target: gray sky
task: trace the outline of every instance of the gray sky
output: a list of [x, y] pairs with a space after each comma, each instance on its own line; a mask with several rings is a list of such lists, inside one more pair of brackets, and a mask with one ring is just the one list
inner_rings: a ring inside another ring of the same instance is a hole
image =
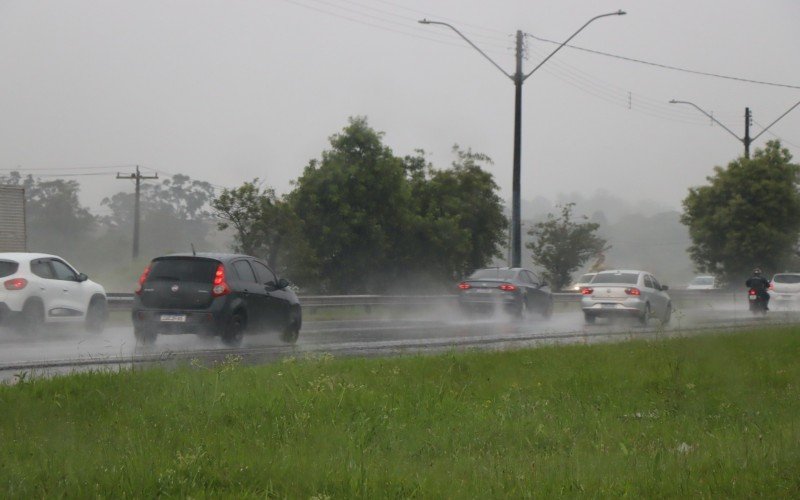
[[[343, 129], [349, 116], [365, 115], [398, 156], [422, 147], [436, 166], [445, 167], [453, 160], [449, 149], [455, 143], [489, 155], [496, 161], [491, 169], [506, 199], [511, 195], [514, 84], [448, 28], [418, 25], [419, 18], [451, 22], [510, 73], [514, 72], [513, 37], [516, 30], [562, 42], [592, 16], [623, 9], [629, 14], [596, 20], [572, 41], [574, 45], [646, 61], [734, 77], [799, 86], [800, 1], [688, 0], [653, 1], [501, 0], [128, 0], [0, 0], [0, 174], [19, 167], [27, 173], [93, 173], [80, 177], [85, 203], [94, 206], [102, 197], [133, 188], [130, 182], [113, 179], [117, 171], [130, 172], [134, 164], [167, 173], [181, 173], [228, 188], [258, 176], [283, 194], [309, 161], [327, 148], [329, 136]], [[800, 89], [761, 85], [674, 71], [565, 48], [526, 81], [523, 87], [522, 199], [576, 192], [588, 196], [601, 188], [635, 204], [653, 202], [677, 209], [689, 186], [702, 184], [714, 165], [723, 165], [743, 152], [743, 144], [690, 106], [667, 104], [670, 99], [693, 101], [741, 137], [744, 133], [744, 107], [750, 106], [754, 119], [752, 136], [800, 100]], [[754, 149], [777, 135], [800, 161], [800, 106], [753, 143]], [[556, 46], [527, 37], [528, 55], [523, 67], [527, 73]]]

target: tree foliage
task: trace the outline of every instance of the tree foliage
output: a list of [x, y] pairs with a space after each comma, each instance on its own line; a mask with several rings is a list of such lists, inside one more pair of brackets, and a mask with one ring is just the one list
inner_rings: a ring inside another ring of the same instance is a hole
[[560, 204], [561, 214], [558, 218], [551, 213], [545, 221], [537, 223], [527, 233], [535, 239], [525, 246], [532, 251], [534, 263], [544, 269], [543, 275], [555, 290], [560, 290], [570, 284], [572, 274], [589, 259], [608, 249], [606, 241], [595, 234], [600, 224], [591, 222], [583, 215], [584, 222], [574, 222], [572, 215], [574, 203]]
[[792, 157], [787, 149], [781, 147], [779, 141], [770, 141], [763, 150], [757, 149], [752, 159], [741, 157], [729, 163], [727, 168], [715, 167], [713, 176], [708, 177], [709, 185], [690, 189], [683, 203], [684, 211], [681, 220], [688, 228], [693, 243], [689, 249], [692, 259], [700, 271], [712, 273], [731, 283], [736, 283], [757, 265], [769, 273], [783, 269], [794, 257], [800, 232], [800, 195], [798, 191], [798, 177], [800, 165], [791, 163]]

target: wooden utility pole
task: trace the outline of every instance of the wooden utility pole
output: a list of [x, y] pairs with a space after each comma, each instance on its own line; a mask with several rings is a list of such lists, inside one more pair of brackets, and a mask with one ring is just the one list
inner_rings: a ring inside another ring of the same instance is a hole
[[117, 179], [131, 179], [135, 180], [135, 195], [134, 218], [133, 243], [133, 248], [132, 255], [133, 259], [137, 259], [139, 252], [140, 217], [140, 188], [141, 180], [154, 179], [158, 179], [158, 175], [149, 176], [145, 176], [140, 173], [138, 164], [135, 173], [127, 174], [117, 174]]

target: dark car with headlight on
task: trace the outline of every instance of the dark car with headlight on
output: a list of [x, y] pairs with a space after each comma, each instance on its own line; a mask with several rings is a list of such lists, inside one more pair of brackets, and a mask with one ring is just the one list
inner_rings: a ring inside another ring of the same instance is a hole
[[265, 331], [277, 331], [284, 342], [293, 343], [297, 340], [302, 323], [301, 305], [286, 279], [278, 277], [266, 263], [249, 255], [216, 253], [199, 253], [195, 254], [175, 254], [154, 258], [142, 273], [134, 298], [132, 317], [135, 337], [139, 343], [153, 343], [159, 334], [177, 334], [192, 333], [210, 336], [219, 336], [225, 344], [235, 346], [240, 344], [244, 335]]
[[503, 311], [517, 317], [523, 317], [532, 312], [547, 318], [553, 313], [553, 297], [547, 283], [532, 272], [523, 268], [487, 268], [477, 270], [458, 284], [458, 302], [462, 311], [466, 313]]

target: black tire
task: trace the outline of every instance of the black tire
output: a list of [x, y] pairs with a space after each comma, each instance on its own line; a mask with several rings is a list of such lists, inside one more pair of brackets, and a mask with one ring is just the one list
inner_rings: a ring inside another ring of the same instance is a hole
[[99, 334], [103, 332], [108, 316], [106, 300], [102, 297], [93, 297], [87, 309], [85, 327], [88, 332]]
[[224, 344], [231, 347], [238, 347], [242, 342], [247, 325], [247, 314], [241, 309], [236, 309], [231, 315], [221, 334], [221, 339]]
[[138, 344], [147, 345], [151, 345], [155, 342], [158, 335], [157, 331], [151, 327], [143, 326], [134, 326], [134, 335]]
[[19, 333], [29, 335], [37, 333], [43, 327], [45, 316], [43, 304], [40, 299], [34, 298], [28, 300], [24, 305], [17, 323], [16, 328]]
[[293, 307], [290, 313], [290, 320], [281, 335], [281, 340], [285, 343], [290, 344], [294, 344], [297, 342], [302, 324], [302, 315], [299, 307]]
[[543, 318], [546, 319], [550, 319], [553, 313], [554, 304], [552, 298], [547, 304], [545, 308], [541, 313]]
[[668, 303], [666, 307], [665, 313], [662, 319], [662, 325], [668, 325], [670, 321], [672, 313], [672, 308], [671, 303]]
[[595, 324], [596, 320], [596, 316], [588, 313], [584, 313], [584, 317], [586, 325], [591, 325]]
[[637, 318], [642, 326], [647, 326], [649, 319], [651, 315], [651, 311], [649, 303], [645, 305], [645, 308], [644, 313]]

